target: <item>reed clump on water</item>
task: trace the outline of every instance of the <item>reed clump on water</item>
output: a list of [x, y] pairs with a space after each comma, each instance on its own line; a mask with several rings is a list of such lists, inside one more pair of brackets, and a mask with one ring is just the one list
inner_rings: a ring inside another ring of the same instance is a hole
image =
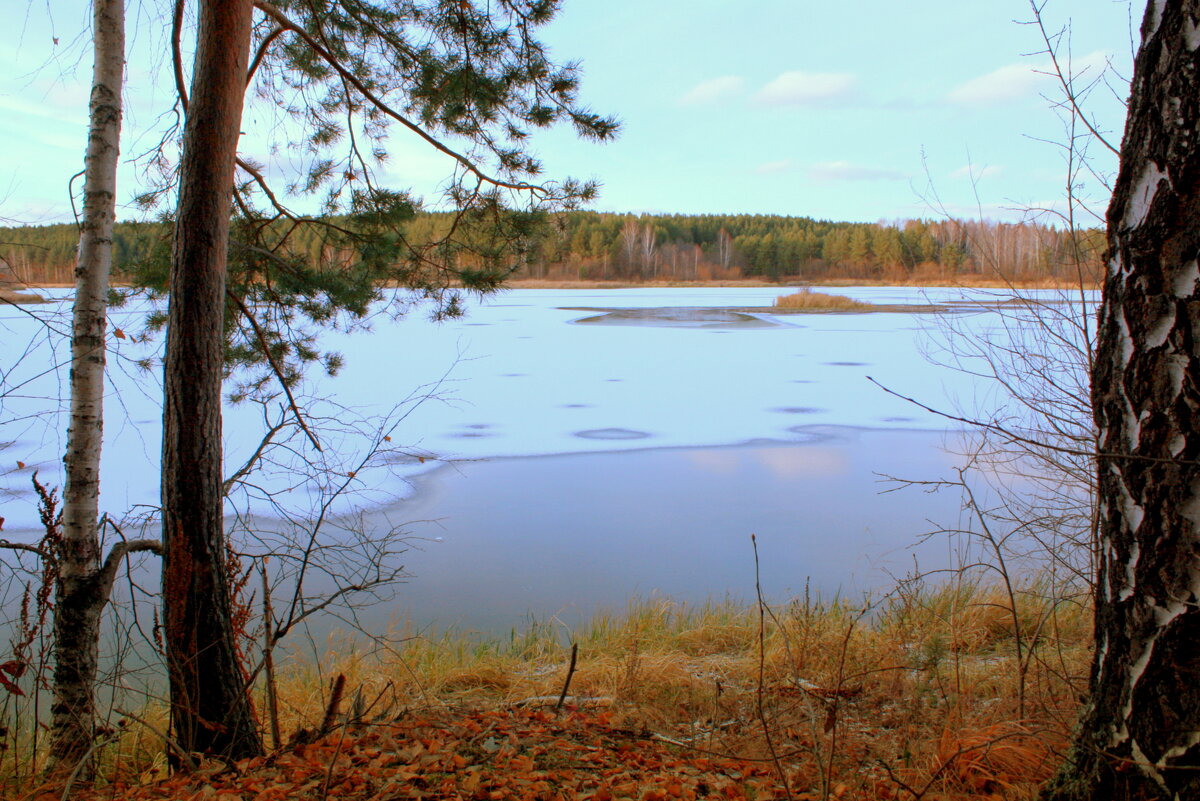
[[774, 304], [776, 308], [794, 310], [818, 312], [825, 311], [863, 311], [872, 309], [873, 304], [855, 300], [845, 296], [816, 292], [806, 287], [797, 292], [777, 297]]

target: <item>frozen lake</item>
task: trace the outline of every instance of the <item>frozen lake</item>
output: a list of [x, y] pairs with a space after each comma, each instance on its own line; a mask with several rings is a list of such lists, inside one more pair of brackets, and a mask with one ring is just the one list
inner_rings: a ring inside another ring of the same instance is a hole
[[[760, 536], [766, 590], [777, 597], [804, 591], [806, 578], [822, 593], [855, 592], [880, 586], [912, 566], [911, 545], [937, 521], [955, 523], [957, 499], [909, 491], [881, 495], [880, 474], [927, 480], [947, 476], [957, 459], [945, 450], [947, 421], [883, 390], [882, 386], [945, 410], [987, 409], [990, 388], [972, 376], [934, 364], [922, 356], [940, 337], [935, 315], [907, 312], [786, 315], [705, 310], [765, 307], [787, 289], [769, 288], [514, 290], [470, 305], [465, 318], [437, 324], [421, 308], [400, 319], [376, 316], [369, 331], [331, 332], [321, 343], [347, 357], [339, 377], [315, 377], [305, 389], [325, 452], [317, 489], [300, 485], [292, 462], [270, 464], [236, 503], [260, 516], [280, 515], [266, 497], [302, 518], [340, 481], [353, 490], [333, 511], [367, 510], [368, 525], [401, 524], [417, 539], [403, 560], [413, 579], [382, 614], [417, 623], [503, 629], [528, 615], [578, 617], [599, 606], [620, 607], [632, 594], [699, 599], [754, 593], [749, 533]], [[28, 541], [38, 536], [29, 474], [60, 484], [64, 405], [67, 307], [0, 308], [5, 393], [0, 408], [0, 509], [7, 538]], [[159, 426], [158, 367], [143, 371], [135, 360], [156, 356], [156, 347], [114, 337], [102, 491], [104, 509], [117, 519], [156, 505]], [[277, 406], [243, 403], [226, 411], [227, 469], [232, 470], [252, 452]], [[961, 290], [842, 288], [830, 291], [881, 304], [961, 303]], [[981, 331], [998, 324], [995, 312], [966, 302], [953, 317], [957, 326]], [[136, 333], [145, 310], [132, 308], [115, 311], [112, 325]], [[923, 566], [946, 561], [945, 548], [931, 542], [919, 553]], [[373, 434], [382, 451], [366, 464], [359, 464], [368, 439]]]

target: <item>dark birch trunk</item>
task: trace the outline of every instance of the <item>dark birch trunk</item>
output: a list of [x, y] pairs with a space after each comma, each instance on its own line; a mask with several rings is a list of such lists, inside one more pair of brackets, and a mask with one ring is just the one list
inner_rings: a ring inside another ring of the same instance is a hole
[[1069, 763], [1044, 794], [1047, 799], [1200, 799], [1200, 265], [1200, 0], [1152, 0], [1144, 18], [1117, 183], [1108, 213], [1108, 263], [1093, 380], [1093, 400], [1099, 439], [1100, 561], [1096, 597], [1096, 640], [1089, 701]]
[[200, 4], [198, 43], [185, 129], [170, 292], [164, 383], [165, 396], [162, 491], [165, 564], [163, 584], [165, 633], [171, 698], [171, 720], [174, 737], [185, 751], [241, 758], [258, 754], [262, 748], [232, 630], [230, 589], [226, 573], [223, 523], [221, 403], [226, 264], [234, 169], [248, 65], [252, 14], [251, 0], [206, 0]]
[[53, 636], [55, 658], [50, 753], [52, 765], [72, 766], [86, 756], [94, 738], [95, 700], [100, 618], [109, 593], [101, 580], [98, 495], [102, 438], [107, 294], [112, 263], [112, 232], [115, 214], [116, 175], [121, 124], [124, 53], [124, 0], [95, 0], [93, 4], [94, 40], [94, 68], [89, 110], [90, 119], [85, 165], [83, 219], [75, 275], [70, 383], [70, 418], [64, 462], [66, 479], [63, 513], [63, 542], [58, 564]]

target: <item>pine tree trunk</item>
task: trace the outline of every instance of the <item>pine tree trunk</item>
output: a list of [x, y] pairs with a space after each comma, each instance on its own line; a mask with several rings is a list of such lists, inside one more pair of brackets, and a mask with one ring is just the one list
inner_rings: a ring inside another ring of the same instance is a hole
[[55, 658], [50, 755], [53, 764], [71, 767], [86, 755], [94, 737], [95, 698], [100, 617], [108, 598], [99, 578], [100, 559], [98, 495], [102, 437], [107, 293], [112, 262], [112, 234], [115, 212], [116, 177], [122, 109], [121, 95], [124, 60], [124, 0], [94, 0], [94, 71], [89, 110], [90, 118], [85, 167], [83, 218], [75, 275], [70, 384], [70, 417], [65, 458], [66, 486], [63, 511], [63, 544], [59, 559], [53, 634]]
[[262, 752], [232, 628], [230, 587], [226, 573], [223, 521], [221, 403], [226, 264], [234, 167], [248, 64], [252, 9], [251, 0], [207, 0], [200, 4], [198, 44], [185, 130], [170, 291], [164, 386], [165, 395], [162, 491], [165, 558], [163, 589], [164, 617], [174, 737], [185, 750], [237, 759]]
[[1096, 595], [1096, 639], [1090, 698], [1069, 763], [1044, 794], [1055, 801], [1094, 799], [1200, 799], [1200, 266], [1200, 30], [1200, 0], [1152, 0], [1143, 22], [1117, 184], [1108, 213], [1108, 266], [1093, 379], [1093, 400], [1099, 437], [1100, 561]]

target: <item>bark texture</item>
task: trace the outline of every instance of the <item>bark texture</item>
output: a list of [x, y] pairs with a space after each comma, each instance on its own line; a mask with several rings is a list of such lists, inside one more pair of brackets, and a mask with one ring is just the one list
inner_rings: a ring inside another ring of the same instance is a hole
[[1091, 695], [1069, 763], [1044, 794], [1047, 799], [1200, 799], [1200, 265], [1200, 0], [1151, 0], [1143, 22], [1118, 177], [1108, 214], [1109, 253], [1093, 382], [1093, 399], [1099, 439], [1100, 565], [1096, 595], [1096, 647], [1091, 680]]
[[207, 0], [200, 4], [198, 42], [185, 130], [171, 280], [164, 382], [165, 395], [162, 492], [165, 563], [163, 586], [165, 635], [171, 695], [171, 719], [174, 736], [185, 751], [242, 759], [262, 751], [231, 624], [231, 596], [225, 568], [225, 539], [223, 525], [221, 397], [227, 249], [234, 169], [248, 65], [252, 14], [251, 0]]
[[112, 262], [112, 232], [115, 214], [116, 176], [121, 125], [124, 54], [124, 0], [94, 0], [94, 62], [85, 168], [83, 216], [75, 276], [70, 383], [70, 418], [64, 462], [66, 479], [63, 513], [63, 543], [59, 553], [54, 622], [54, 651], [51, 762], [70, 767], [86, 756], [94, 738], [95, 696], [100, 618], [109, 594], [101, 575], [99, 530], [99, 477], [102, 440], [107, 295]]

